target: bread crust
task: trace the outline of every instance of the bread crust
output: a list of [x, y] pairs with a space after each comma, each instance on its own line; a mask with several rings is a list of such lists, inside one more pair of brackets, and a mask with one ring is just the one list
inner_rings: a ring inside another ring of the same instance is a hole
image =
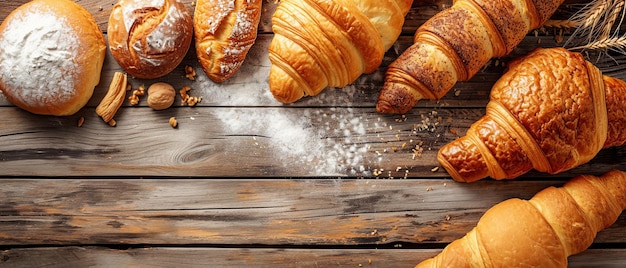
[[99, 81], [106, 52], [106, 41], [94, 18], [86, 9], [72, 1], [64, 0], [35, 0], [22, 5], [9, 14], [0, 27], [0, 89], [11, 103], [23, 109], [36, 114], [63, 116], [72, 115], [86, 105]]
[[196, 53], [199, 61], [204, 71], [210, 79], [216, 82], [224, 82], [236, 74], [243, 64], [249, 50], [254, 44], [256, 40], [261, 13], [262, 0], [198, 0], [194, 14], [194, 29]]
[[107, 34], [111, 53], [121, 67], [130, 75], [137, 78], [150, 79], [161, 77], [170, 73], [182, 62], [190, 47], [193, 36], [193, 25], [192, 16], [183, 3], [178, 0], [121, 0], [113, 6], [108, 23]]

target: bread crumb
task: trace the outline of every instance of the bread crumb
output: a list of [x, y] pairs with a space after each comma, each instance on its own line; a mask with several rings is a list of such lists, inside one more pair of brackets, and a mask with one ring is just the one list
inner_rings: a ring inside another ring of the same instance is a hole
[[81, 127], [83, 124], [85, 119], [83, 119], [85, 118], [81, 116], [78, 120], [77, 125], [79, 127]]
[[178, 124], [176, 118], [174, 117], [170, 117], [169, 119], [169, 123], [172, 128], [177, 128]]
[[431, 172], [437, 172], [439, 169], [439, 167], [435, 167], [431, 169]]

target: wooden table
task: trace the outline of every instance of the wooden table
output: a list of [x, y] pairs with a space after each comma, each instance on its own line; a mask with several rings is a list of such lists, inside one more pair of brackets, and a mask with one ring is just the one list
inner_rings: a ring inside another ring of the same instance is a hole
[[[559, 28], [531, 32], [510, 56], [493, 61], [471, 81], [460, 83], [440, 101], [422, 101], [407, 115], [378, 115], [374, 108], [386, 66], [411, 44], [414, 29], [445, 6], [432, 1], [416, 1], [398, 43], [388, 52], [379, 70], [342, 89], [327, 89], [320, 96], [307, 98], [289, 106], [274, 101], [266, 84], [269, 67], [267, 48], [272, 37], [270, 19], [277, 3], [265, 1], [258, 39], [239, 74], [223, 84], [214, 84], [202, 73], [192, 48], [184, 62], [172, 74], [157, 80], [129, 79], [133, 88], [163, 80], [177, 87], [191, 86], [190, 95], [203, 97], [195, 107], [183, 106], [178, 98], [174, 107], [160, 112], [148, 108], [144, 98], [137, 107], [126, 103], [116, 116], [117, 127], [109, 127], [95, 113], [95, 107], [103, 97], [115, 71], [122, 71], [113, 58], [107, 55], [100, 83], [88, 105], [72, 117], [36, 116], [13, 106], [1, 95], [0, 101], [0, 267], [166, 266], [237, 267], [247, 265], [262, 267], [410, 267], [440, 251], [448, 243], [469, 231], [488, 207], [511, 197], [529, 198], [544, 187], [560, 185], [577, 174], [600, 174], [625, 167], [626, 148], [605, 149], [588, 164], [555, 176], [532, 172], [514, 181], [485, 180], [470, 184], [453, 182], [436, 160], [437, 149], [466, 132], [469, 125], [484, 114], [490, 87], [501, 74], [507, 61], [538, 47], [559, 46]], [[570, 258], [570, 267], [622, 267], [626, 262], [626, 214], [614, 225], [599, 233], [592, 248]], [[77, 1], [93, 14], [104, 32], [113, 1]], [[626, 79], [626, 72], [609, 60], [602, 65], [607, 74]], [[24, 1], [2, 1], [0, 20]], [[184, 77], [184, 66], [192, 66], [199, 73], [194, 82]], [[172, 129], [167, 121], [176, 116], [180, 126]], [[185, 1], [191, 11], [194, 3]], [[559, 12], [572, 8], [566, 5]]]

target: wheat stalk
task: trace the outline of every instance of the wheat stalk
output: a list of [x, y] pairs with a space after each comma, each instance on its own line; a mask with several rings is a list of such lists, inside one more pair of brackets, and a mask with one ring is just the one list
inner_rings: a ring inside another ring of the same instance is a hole
[[[624, 53], [626, 46], [626, 35], [620, 36], [620, 27], [625, 17], [625, 12], [626, 0], [594, 0], [582, 8], [569, 19], [579, 25], [568, 40], [564, 46], [566, 47], [571, 46], [570, 50], [599, 50], [606, 51], [610, 50]], [[577, 44], [572, 43], [577, 42]]]
[[623, 36], [609, 37], [604, 39], [600, 39], [584, 45], [572, 48], [570, 50], [612, 50], [623, 51], [624, 48], [626, 48], [626, 35], [621, 35]]
[[[618, 1], [614, 3], [610, 9], [610, 13], [606, 17], [604, 26], [602, 30], [602, 34], [600, 35], [601, 39], [602, 39], [606, 38], [610, 36], [616, 21], [620, 13], [623, 13], [624, 4], [623, 0], [622, 1]], [[617, 24], [620, 25], [623, 17], [624, 16], [620, 16], [622, 19], [620, 19], [620, 23]]]
[[582, 14], [582, 20], [581, 24], [583, 28], [593, 28], [597, 24], [599, 20], [606, 11], [609, 6], [609, 1], [602, 0], [598, 1], [596, 0], [590, 3], [594, 5], [588, 10], [588, 11]]
[[575, 21], [571, 20], [547, 20], [543, 25], [543, 27], [549, 28], [568, 29], [573, 29], [578, 27], [579, 23]]

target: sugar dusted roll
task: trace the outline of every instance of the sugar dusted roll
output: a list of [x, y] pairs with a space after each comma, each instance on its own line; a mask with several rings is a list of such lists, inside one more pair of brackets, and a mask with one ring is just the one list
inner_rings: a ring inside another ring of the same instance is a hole
[[180, 0], [121, 0], [113, 6], [108, 23], [108, 35], [109, 47], [113, 56], [123, 69], [130, 75], [137, 78], [150, 79], [161, 77], [173, 71], [181, 62], [189, 50], [193, 34], [193, 28], [192, 15]]
[[11, 103], [25, 110], [37, 114], [61, 116], [72, 115], [86, 105], [99, 81], [106, 50], [106, 41], [93, 16], [81, 6], [69, 0], [34, 0], [19, 7], [7, 16], [0, 26], [0, 89]]

